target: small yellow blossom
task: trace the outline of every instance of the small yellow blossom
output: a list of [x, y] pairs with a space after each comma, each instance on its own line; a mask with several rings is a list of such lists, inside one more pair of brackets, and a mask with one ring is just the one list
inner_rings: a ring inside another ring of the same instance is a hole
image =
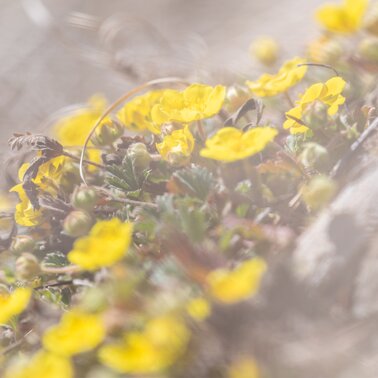
[[220, 111], [225, 99], [226, 89], [224, 86], [218, 85], [214, 87], [201, 84], [192, 84], [183, 91], [172, 90], [168, 89], [164, 91], [159, 103], [154, 106], [151, 113], [153, 122], [159, 125], [169, 122], [177, 122], [187, 124], [202, 119], [212, 117]]
[[[51, 181], [58, 185], [63, 172], [63, 169], [65, 161], [65, 157], [59, 156], [41, 165], [39, 169], [36, 178], [32, 180], [40, 189], [51, 194], [55, 194], [56, 190], [56, 185], [50, 185]], [[16, 205], [15, 218], [16, 223], [22, 226], [29, 227], [40, 225], [43, 219], [43, 215], [41, 210], [34, 209], [22, 185], [23, 184], [17, 184], [9, 191], [18, 193], [20, 202]], [[26, 163], [20, 167], [19, 174], [19, 180], [22, 181], [25, 173], [30, 164]]]
[[322, 83], [317, 83], [308, 88], [304, 94], [300, 98], [297, 102], [297, 106], [286, 113], [287, 120], [284, 124], [284, 129], [290, 129], [291, 134], [304, 133], [308, 130], [308, 127], [304, 125], [300, 122], [303, 115], [310, 105], [316, 101], [319, 101], [328, 107], [327, 113], [331, 116], [336, 114], [340, 105], [344, 104], [345, 98], [341, 94], [345, 87], [346, 83], [341, 77], [333, 77], [324, 84]]
[[150, 91], [143, 95], [135, 97], [121, 108], [117, 114], [117, 116], [122, 123], [128, 128], [138, 131], [143, 131], [148, 130], [155, 134], [160, 134], [160, 129], [159, 125], [155, 125], [151, 117], [151, 111], [153, 106], [158, 103], [161, 98], [164, 91], [162, 90], [157, 90], [155, 91]]
[[[82, 146], [91, 130], [106, 108], [106, 100], [101, 96], [97, 95], [90, 98], [87, 107], [79, 109], [72, 113], [63, 117], [57, 121], [53, 127], [53, 133], [56, 139], [64, 146]], [[90, 160], [98, 163], [101, 162], [101, 154], [99, 150], [91, 148], [86, 149]], [[104, 125], [110, 121], [110, 118], [105, 118], [100, 126]], [[88, 145], [91, 146], [91, 141]], [[94, 169], [92, 166], [90, 169]]]
[[60, 323], [48, 329], [43, 336], [43, 346], [51, 352], [61, 356], [66, 356], [66, 357], [85, 352], [93, 349], [101, 343], [105, 336], [105, 330], [103, 322], [99, 315], [83, 313], [77, 310], [73, 310], [64, 314], [61, 319]]
[[122, 259], [128, 249], [131, 242], [132, 234], [132, 224], [127, 222], [123, 223], [117, 217], [110, 220], [102, 220], [97, 222], [92, 228], [88, 236], [83, 237], [76, 240], [72, 249], [68, 256], [68, 260], [72, 263], [77, 265], [86, 270], [95, 270], [104, 267], [110, 266]]
[[53, 127], [54, 134], [58, 141], [65, 146], [82, 146], [84, 143], [90, 131], [98, 119], [102, 114], [106, 107], [106, 100], [100, 96], [94, 96], [88, 100], [88, 106], [77, 110], [72, 113], [65, 116], [58, 120]]
[[230, 367], [228, 373], [228, 378], [258, 378], [260, 377], [259, 370], [256, 364], [253, 360], [249, 358], [243, 357], [234, 362], [233, 363]]
[[18, 315], [24, 311], [28, 305], [32, 293], [30, 289], [26, 288], [16, 288], [12, 293], [8, 294], [0, 293], [0, 324], [4, 324], [8, 322], [12, 317]]
[[190, 156], [194, 148], [195, 141], [189, 129], [188, 125], [182, 129], [178, 130], [174, 130], [170, 135], [165, 136], [162, 142], [156, 144], [156, 148], [164, 160], [171, 162], [174, 162]]
[[174, 363], [177, 358], [183, 353], [189, 340], [190, 335], [189, 331], [183, 322], [173, 315], [165, 315], [160, 317], [150, 320], [142, 331], [136, 331], [127, 333], [121, 343], [108, 345], [101, 348], [99, 353], [99, 357], [102, 363], [116, 371], [123, 373], [136, 374], [151, 374], [159, 372], [165, 369]]
[[261, 76], [256, 82], [248, 81], [246, 83], [250, 90], [256, 95], [260, 97], [270, 97], [285, 92], [290, 88], [298, 83], [303, 78], [307, 71], [307, 67], [305, 66], [298, 67], [298, 65], [306, 63], [305, 60], [301, 58], [295, 58], [287, 62], [286, 61], [277, 74], [273, 75], [269, 74], [265, 74]]
[[5, 374], [4, 378], [73, 378], [74, 374], [71, 362], [68, 358], [63, 357], [41, 350], [34, 355], [31, 360], [24, 364], [16, 364], [8, 369]]
[[201, 297], [198, 297], [191, 300], [187, 303], [186, 309], [188, 313], [192, 318], [196, 320], [201, 321], [205, 319], [209, 316], [211, 312], [211, 308], [209, 302], [205, 299]]
[[336, 33], [346, 34], [356, 32], [362, 25], [364, 16], [365, 16], [368, 4], [368, 0], [344, 0], [344, 3], [340, 5], [331, 4], [327, 4], [323, 6], [317, 11], [316, 16], [317, 21], [327, 30]]
[[213, 137], [207, 139], [205, 148], [201, 150], [200, 154], [204, 157], [225, 162], [232, 162], [246, 158], [262, 151], [266, 147], [268, 143], [272, 141], [277, 134], [277, 130], [270, 127], [255, 127], [243, 133], [241, 130], [231, 127], [224, 127], [217, 132]]
[[207, 281], [211, 295], [215, 298], [222, 302], [229, 303], [237, 302], [248, 298], [254, 295], [259, 289], [261, 279], [266, 269], [266, 264], [264, 260], [260, 258], [253, 258], [242, 263], [235, 269], [231, 271], [224, 269], [218, 269], [209, 273], [207, 277]]
[[250, 47], [250, 52], [252, 57], [256, 57], [261, 63], [268, 65], [275, 63], [278, 57], [278, 53], [279, 49], [277, 42], [273, 38], [269, 37], [260, 37], [253, 42]]

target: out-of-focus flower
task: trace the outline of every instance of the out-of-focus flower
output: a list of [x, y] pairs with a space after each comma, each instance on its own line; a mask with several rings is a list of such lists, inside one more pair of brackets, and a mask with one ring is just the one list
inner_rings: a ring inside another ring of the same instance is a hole
[[123, 342], [107, 345], [101, 348], [99, 353], [99, 357], [103, 364], [121, 373], [138, 374], [150, 374], [157, 373], [167, 368], [175, 362], [185, 350], [190, 337], [189, 331], [183, 321], [172, 315], [166, 315], [150, 320], [142, 331], [136, 331], [125, 334]]
[[269, 37], [260, 37], [253, 42], [250, 47], [250, 52], [252, 57], [256, 57], [260, 62], [266, 65], [270, 65], [276, 62], [278, 57], [279, 47], [277, 43], [273, 38]]
[[208, 158], [225, 162], [232, 162], [246, 158], [262, 151], [266, 147], [269, 142], [273, 141], [278, 132], [274, 128], [268, 127], [256, 127], [244, 132], [236, 128], [230, 127], [224, 127], [217, 132], [214, 136], [206, 140], [206, 147], [200, 151], [201, 156]]
[[127, 222], [123, 223], [117, 218], [112, 218], [114, 219], [98, 221], [92, 228], [88, 236], [83, 237], [76, 240], [72, 250], [68, 255], [68, 260], [72, 263], [77, 265], [86, 270], [95, 270], [104, 267], [110, 266], [122, 259], [130, 245], [132, 236], [132, 224]]
[[159, 103], [152, 108], [152, 120], [159, 125], [169, 122], [177, 122], [187, 124], [202, 119], [212, 117], [220, 111], [225, 99], [226, 89], [224, 86], [218, 85], [214, 87], [201, 84], [192, 84], [183, 91], [172, 90], [168, 89], [164, 91]]
[[307, 71], [307, 67], [305, 66], [298, 67], [298, 65], [306, 63], [305, 59], [299, 58], [298, 57], [286, 62], [285, 62], [277, 74], [273, 75], [269, 74], [265, 74], [260, 77], [257, 81], [247, 81], [246, 83], [250, 90], [256, 95], [260, 97], [270, 97], [285, 92], [290, 88], [298, 83], [303, 78]]
[[74, 374], [71, 362], [68, 358], [62, 357], [42, 350], [37, 353], [25, 364], [16, 364], [10, 367], [5, 373], [4, 378], [73, 378]]
[[99, 315], [84, 313], [77, 310], [73, 310], [64, 314], [61, 319], [59, 324], [53, 326], [46, 331], [43, 336], [43, 346], [49, 351], [58, 355], [67, 357], [88, 351], [94, 349], [101, 343], [104, 338], [106, 333], [102, 318]]
[[[77, 110], [71, 114], [63, 117], [57, 121], [53, 127], [54, 134], [58, 141], [65, 146], [82, 146], [95, 123], [104, 111], [106, 107], [106, 100], [101, 96], [92, 96], [88, 101], [88, 106]], [[103, 124], [110, 120], [106, 119]]]
[[127, 128], [138, 131], [143, 131], [148, 130], [155, 134], [160, 134], [160, 129], [158, 125], [155, 125], [151, 117], [151, 111], [153, 106], [158, 103], [161, 98], [164, 91], [162, 90], [157, 90], [155, 91], [150, 91], [143, 95], [135, 97], [121, 108], [117, 114], [117, 116], [119, 119]]
[[162, 142], [156, 144], [156, 147], [163, 159], [173, 164], [186, 160], [186, 158], [190, 156], [194, 148], [195, 142], [194, 138], [189, 129], [188, 125], [183, 128], [184, 129], [175, 130], [169, 135], [165, 136]]
[[210, 272], [207, 277], [207, 282], [209, 289], [211, 295], [218, 300], [225, 303], [234, 303], [248, 298], [254, 295], [258, 291], [262, 277], [266, 270], [266, 264], [264, 260], [258, 257], [245, 261], [233, 270], [219, 269]]
[[287, 121], [282, 125], [286, 129], [290, 129], [291, 134], [306, 133], [309, 128], [301, 122], [303, 115], [312, 103], [318, 101], [329, 107], [327, 113], [331, 116], [336, 114], [340, 105], [344, 104], [345, 98], [341, 94], [345, 87], [346, 83], [341, 77], [333, 77], [325, 83], [317, 83], [309, 87], [297, 102], [297, 106], [288, 111], [286, 114]]
[[0, 295], [0, 324], [7, 323], [13, 316], [18, 315], [24, 311], [28, 304], [30, 300], [32, 293], [30, 289], [26, 288], [16, 288], [12, 293], [8, 294], [1, 292]]
[[201, 321], [207, 318], [211, 313], [211, 307], [209, 303], [205, 298], [201, 297], [197, 297], [197, 298], [192, 299], [187, 303], [186, 308], [187, 312], [192, 318], [196, 320]]
[[[82, 146], [91, 130], [94, 125], [105, 110], [106, 106], [106, 100], [101, 96], [97, 95], [92, 97], [88, 100], [88, 106], [78, 110], [73, 113], [63, 117], [57, 121], [53, 127], [53, 134], [60, 143], [65, 146]], [[88, 148], [87, 151], [89, 159], [97, 163], [101, 161], [100, 151]], [[103, 120], [100, 126], [105, 125], [111, 121], [108, 117]], [[90, 169], [94, 169], [92, 166]]]
[[[48, 161], [40, 166], [37, 176], [33, 181], [40, 189], [51, 194], [55, 194], [56, 190], [54, 185], [50, 185], [51, 182], [58, 184], [63, 172], [63, 168], [65, 163], [65, 157], [59, 156]], [[16, 206], [15, 219], [18, 224], [27, 227], [39, 225], [43, 219], [42, 211], [34, 209], [22, 185], [23, 184], [17, 184], [9, 191], [18, 193], [20, 202]], [[22, 181], [25, 173], [30, 164], [26, 163], [21, 166], [19, 172], [19, 180]]]
[[331, 4], [327, 4], [323, 6], [317, 11], [316, 16], [317, 21], [327, 30], [336, 33], [348, 34], [357, 31], [362, 25], [368, 4], [368, 0], [344, 0], [344, 3], [340, 5]]
[[244, 357], [233, 362], [229, 369], [228, 374], [228, 378], [259, 378], [260, 376], [259, 370], [254, 360]]

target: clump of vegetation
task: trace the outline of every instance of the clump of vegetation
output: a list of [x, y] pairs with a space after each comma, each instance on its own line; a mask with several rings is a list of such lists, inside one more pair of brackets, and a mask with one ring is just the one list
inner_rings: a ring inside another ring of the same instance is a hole
[[228, 87], [221, 85], [212, 86], [175, 79], [157, 79], [132, 90], [110, 105], [100, 96], [91, 97], [86, 106], [63, 116], [51, 128], [51, 135], [15, 135], [10, 141], [11, 149], [30, 151], [19, 170], [19, 182], [9, 190], [18, 195], [17, 203], [4, 194], [1, 203], [2, 224], [0, 285], [0, 370], [5, 378], [47, 378], [144, 376], [153, 377], [210, 377], [251, 378], [277, 376], [275, 368], [264, 355], [271, 342], [266, 323], [274, 324], [277, 308], [282, 305], [274, 292], [290, 274], [277, 268], [293, 248], [296, 239], [319, 211], [326, 206], [345, 184], [345, 167], [359, 147], [376, 129], [376, 86], [378, 62], [378, 15], [373, 10], [367, 14], [367, 0], [346, 0], [344, 4], [322, 7], [315, 16], [325, 30], [319, 39], [311, 43], [303, 58], [293, 58], [277, 68], [278, 46], [270, 39], [263, 38], [252, 45], [256, 56], [272, 72]]

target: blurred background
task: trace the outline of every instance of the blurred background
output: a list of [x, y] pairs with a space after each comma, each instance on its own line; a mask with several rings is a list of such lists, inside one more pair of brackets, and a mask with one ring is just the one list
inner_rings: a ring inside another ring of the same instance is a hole
[[0, 0], [0, 50], [1, 55], [0, 74], [1, 153], [7, 150], [6, 141], [13, 132], [23, 131], [44, 132], [46, 119], [51, 114], [68, 105], [83, 102], [94, 93], [102, 93], [111, 101], [131, 87], [148, 79], [166, 76], [181, 76], [210, 83], [215, 82], [227, 83], [231, 78], [255, 77], [260, 71], [249, 55], [248, 48], [253, 39], [261, 35], [274, 36], [282, 46], [282, 57], [300, 54], [304, 44], [317, 30], [312, 17], [314, 10], [323, 0], [113, 0]]

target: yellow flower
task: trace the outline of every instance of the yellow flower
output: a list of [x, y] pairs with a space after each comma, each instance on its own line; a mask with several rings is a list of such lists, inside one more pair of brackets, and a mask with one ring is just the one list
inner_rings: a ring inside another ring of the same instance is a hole
[[159, 125], [169, 122], [178, 122], [186, 124], [195, 121], [213, 116], [220, 111], [225, 99], [226, 89], [224, 86], [218, 85], [214, 87], [201, 84], [192, 84], [183, 91], [181, 92], [168, 89], [164, 91], [159, 103], [152, 107], [152, 121]]
[[192, 318], [196, 320], [201, 321], [205, 319], [209, 316], [211, 312], [211, 308], [209, 302], [205, 299], [201, 297], [196, 297], [198, 298], [191, 299], [187, 304], [186, 309], [188, 313]]
[[224, 127], [218, 131], [215, 135], [206, 141], [206, 147], [200, 151], [201, 156], [208, 158], [225, 162], [232, 162], [246, 158], [262, 151], [268, 143], [272, 141], [277, 134], [277, 130], [270, 127], [256, 127], [251, 129], [244, 133], [239, 129], [231, 127]]
[[162, 90], [155, 91], [151, 91], [143, 95], [135, 97], [130, 101], [122, 108], [121, 108], [117, 114], [117, 116], [122, 123], [128, 128], [139, 131], [143, 131], [148, 130], [156, 134], [160, 134], [160, 127], [153, 122], [151, 116], [151, 111], [153, 106], [158, 103], [164, 91]]
[[316, 14], [316, 19], [323, 27], [332, 32], [345, 34], [352, 33], [358, 30], [362, 25], [368, 4], [368, 0], [344, 0], [343, 5], [326, 4], [319, 9]]
[[[64, 146], [82, 146], [91, 130], [94, 125], [105, 110], [106, 106], [106, 100], [102, 97], [97, 95], [90, 98], [88, 102], [88, 106], [85, 108], [81, 108], [70, 114], [61, 118], [53, 127], [53, 132], [56, 139]], [[90, 160], [98, 163], [101, 162], [101, 155], [100, 150], [88, 148], [88, 156]], [[100, 127], [110, 121], [109, 117], [105, 118]], [[88, 146], [91, 146], [91, 141]], [[91, 167], [92, 171], [95, 168]]]
[[187, 328], [183, 322], [177, 318], [171, 315], [166, 315], [150, 320], [146, 325], [144, 330], [131, 332], [124, 336], [124, 340], [120, 343], [107, 345], [101, 348], [99, 353], [99, 357], [102, 363], [116, 371], [123, 373], [136, 374], [151, 374], [156, 373], [165, 369], [174, 363], [177, 358], [183, 353], [189, 340], [190, 334]]
[[333, 77], [324, 84], [322, 83], [317, 83], [308, 88], [306, 91], [297, 102], [297, 106], [286, 113], [287, 120], [283, 126], [286, 129], [290, 129], [291, 134], [305, 133], [309, 128], [300, 122], [303, 115], [310, 105], [316, 101], [318, 101], [329, 107], [327, 113], [331, 116], [336, 114], [340, 105], [344, 104], [345, 98], [341, 94], [345, 87], [346, 83], [341, 77]]
[[65, 116], [58, 120], [53, 127], [54, 134], [58, 141], [65, 146], [82, 146], [84, 143], [88, 134], [98, 119], [102, 114], [106, 107], [106, 100], [100, 96], [94, 96], [88, 100], [88, 106], [77, 110], [72, 113]]
[[71, 362], [68, 358], [61, 357], [51, 353], [41, 350], [31, 358], [32, 359], [25, 364], [16, 364], [7, 370], [4, 378], [73, 378], [73, 368]]
[[195, 142], [193, 137], [189, 129], [189, 126], [186, 126], [182, 129], [173, 131], [170, 135], [165, 136], [162, 142], [156, 144], [156, 147], [163, 159], [168, 161], [172, 163], [183, 158], [189, 157], [193, 151]]
[[[9, 191], [18, 193], [20, 202], [16, 205], [15, 218], [16, 223], [22, 226], [29, 227], [40, 225], [43, 220], [43, 211], [34, 209], [29, 199], [24, 190], [22, 184], [17, 184]], [[65, 157], [60, 156], [52, 159], [49, 161], [41, 165], [39, 169], [36, 178], [32, 180], [40, 189], [51, 194], [56, 194], [55, 185], [50, 185], [51, 182], [55, 182], [55, 184], [59, 184], [59, 181], [62, 175], [65, 161]], [[19, 176], [21, 182], [25, 173], [30, 164], [26, 163], [20, 167]]]
[[233, 363], [230, 367], [228, 373], [228, 378], [258, 378], [260, 377], [259, 370], [256, 364], [253, 360], [249, 358], [243, 357], [234, 362]]
[[32, 293], [30, 289], [26, 288], [17, 288], [12, 293], [8, 294], [0, 293], [0, 324], [4, 324], [8, 322], [12, 317], [18, 315], [24, 311], [28, 305]]
[[253, 258], [242, 263], [235, 269], [231, 271], [224, 269], [218, 269], [210, 272], [207, 277], [207, 281], [211, 295], [215, 298], [222, 302], [229, 303], [237, 302], [248, 298], [254, 295], [259, 289], [261, 279], [266, 269], [266, 263], [260, 258]]
[[275, 63], [278, 57], [278, 53], [279, 49], [277, 42], [273, 38], [267, 37], [260, 37], [253, 42], [250, 47], [250, 52], [252, 57], [256, 57], [261, 63], [268, 65]]
[[61, 319], [60, 323], [48, 329], [43, 336], [43, 346], [49, 351], [58, 355], [67, 357], [94, 349], [96, 347], [101, 343], [105, 336], [105, 330], [102, 319], [99, 315], [89, 314], [74, 310], [64, 314]]
[[246, 83], [250, 90], [256, 95], [260, 97], [270, 97], [285, 92], [290, 88], [298, 83], [304, 76], [307, 71], [307, 67], [305, 66], [298, 67], [298, 65], [305, 63], [305, 60], [300, 58], [295, 58], [287, 62], [286, 61], [277, 74], [273, 75], [269, 74], [265, 74], [261, 76], [256, 82], [248, 81]]
[[122, 223], [117, 217], [110, 220], [102, 220], [97, 222], [92, 228], [88, 236], [83, 237], [76, 240], [72, 250], [68, 255], [68, 260], [72, 263], [77, 265], [86, 270], [95, 270], [103, 267], [107, 267], [112, 265], [123, 258], [131, 242], [132, 234], [132, 223]]

